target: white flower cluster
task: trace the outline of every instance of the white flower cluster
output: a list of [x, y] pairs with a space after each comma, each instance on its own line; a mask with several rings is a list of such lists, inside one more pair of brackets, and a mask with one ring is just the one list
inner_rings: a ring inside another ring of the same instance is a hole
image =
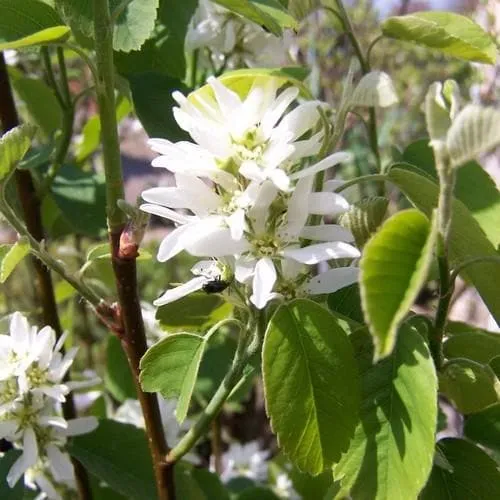
[[74, 487], [74, 472], [69, 456], [64, 450], [68, 437], [89, 432], [97, 426], [97, 420], [93, 417], [77, 418], [68, 421], [61, 417], [60, 403], [64, 402], [67, 394], [77, 383], [65, 382], [64, 378], [76, 355], [76, 348], [69, 350], [64, 356], [61, 352], [65, 336], [56, 341], [55, 332], [47, 326], [38, 331], [36, 327], [31, 327], [25, 317], [17, 312], [12, 315], [9, 334], [0, 334], [0, 438], [5, 439], [22, 452], [11, 468], [7, 476], [8, 485], [13, 487], [24, 474], [26, 484], [32, 488], [41, 490], [44, 498], [57, 499], [62, 498], [58, 491]]
[[175, 174], [176, 187], [157, 187], [144, 191], [142, 210], [172, 220], [178, 226], [161, 242], [157, 260], [165, 262], [184, 250], [192, 255], [213, 259], [202, 261], [192, 268], [194, 279], [168, 291], [153, 303], [157, 306], [167, 304], [197, 290], [204, 289], [234, 276], [237, 282], [251, 287], [250, 300], [258, 308], [263, 308], [272, 298], [290, 298], [332, 292], [357, 281], [358, 270], [355, 266], [327, 268], [319, 274], [314, 273], [316, 264], [334, 259], [356, 259], [361, 254], [352, 244], [352, 234], [339, 225], [323, 223], [323, 216], [337, 216], [349, 208], [348, 202], [333, 191], [338, 181], [327, 182], [319, 193], [314, 188], [314, 175], [348, 159], [350, 155], [343, 152], [334, 153], [311, 165], [310, 159], [319, 153], [324, 138], [318, 108], [324, 105], [316, 101], [303, 102], [290, 109], [297, 99], [299, 91], [293, 87], [282, 89], [279, 78], [256, 78], [244, 100], [216, 78], [208, 78], [210, 92], [192, 94], [188, 98], [177, 92], [173, 95], [179, 106], [173, 109], [178, 125], [191, 135], [195, 142], [184, 141], [173, 143], [164, 139], [152, 139], [149, 144], [160, 156], [153, 160], [153, 166], [166, 168]]
[[[284, 499], [300, 500], [301, 496], [296, 492], [290, 479], [286, 472], [279, 473], [274, 479], [270, 478], [268, 460], [270, 452], [266, 450], [262, 450], [256, 441], [252, 441], [245, 444], [236, 443], [232, 443], [227, 450], [222, 456], [222, 466], [221, 479], [225, 484], [238, 477], [245, 477], [254, 481], [271, 487], [278, 497]], [[211, 471], [215, 470], [213, 463], [211, 463]]]
[[243, 18], [216, 4], [209, 0], [200, 0], [198, 8], [191, 21], [186, 38], [186, 48], [190, 51], [204, 49], [198, 62], [208, 70], [213, 69], [220, 72], [223, 68], [232, 69], [243, 67], [277, 67], [290, 64], [290, 37], [287, 33], [283, 38], [279, 38], [266, 31], [260, 26]]

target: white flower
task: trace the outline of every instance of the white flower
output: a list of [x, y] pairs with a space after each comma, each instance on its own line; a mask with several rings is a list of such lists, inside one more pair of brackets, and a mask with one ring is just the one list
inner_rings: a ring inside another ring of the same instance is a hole
[[283, 499], [298, 500], [302, 498], [295, 490], [292, 482], [286, 473], [281, 473], [277, 475], [275, 484], [273, 488], [278, 497]]
[[236, 167], [238, 172], [246, 178], [260, 183], [269, 178], [280, 190], [288, 190], [290, 182], [286, 170], [288, 166], [301, 159], [315, 155], [319, 152], [323, 135], [323, 131], [317, 131], [309, 139], [301, 139], [305, 134], [313, 132], [318, 125], [320, 116], [318, 110], [322, 104], [317, 101], [310, 101], [300, 104], [287, 114], [287, 109], [298, 98], [299, 89], [290, 87], [277, 94], [280, 84], [277, 78], [256, 78], [246, 98], [242, 99], [219, 80], [211, 77], [208, 82], [214, 94], [214, 98], [194, 92], [189, 99], [178, 92], [174, 92], [173, 96], [180, 108], [174, 108], [174, 116], [180, 127], [187, 131], [198, 145], [213, 156], [213, 160], [226, 170]]
[[268, 472], [268, 466], [266, 461], [269, 456], [270, 452], [266, 450], [261, 450], [257, 442], [253, 441], [242, 445], [238, 443], [232, 443], [227, 451], [222, 457], [223, 471], [221, 475], [221, 481], [227, 482], [236, 477], [243, 476], [259, 482], [263, 482], [267, 480]]

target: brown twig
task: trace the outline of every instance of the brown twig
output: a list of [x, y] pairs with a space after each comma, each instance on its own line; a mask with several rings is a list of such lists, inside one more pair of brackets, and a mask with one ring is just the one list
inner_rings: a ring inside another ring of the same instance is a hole
[[[15, 174], [16, 187], [27, 229], [36, 240], [40, 241], [45, 237], [41, 218], [40, 204], [30, 172], [25, 170], [17, 170]], [[32, 264], [34, 269], [37, 298], [41, 305], [44, 324], [51, 326], [59, 338], [62, 334], [62, 330], [57, 309], [52, 279], [49, 271], [40, 260], [32, 256]], [[7, 131], [19, 125], [19, 120], [17, 114], [3, 54], [0, 52], [0, 119], [3, 129]], [[76, 460], [72, 459], [75, 472], [76, 482], [79, 495], [82, 500], [91, 500], [92, 496], [88, 475], [82, 465]], [[63, 406], [63, 413], [66, 419], [74, 418], [76, 414], [72, 396], [69, 394]]]

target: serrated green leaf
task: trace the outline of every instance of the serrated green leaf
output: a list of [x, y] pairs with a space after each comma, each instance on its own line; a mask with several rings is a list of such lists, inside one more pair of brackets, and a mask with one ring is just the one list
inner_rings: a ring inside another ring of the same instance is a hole
[[186, 418], [199, 369], [200, 364], [205, 348], [207, 339], [198, 335], [187, 333], [180, 333], [167, 336], [148, 349], [141, 360], [140, 366], [141, 370], [140, 379], [143, 390], [147, 392], [160, 392], [164, 398], [179, 397], [175, 412], [177, 420], [181, 423]]
[[60, 128], [62, 119], [62, 112], [53, 90], [40, 79], [27, 78], [16, 78], [12, 80], [12, 86], [19, 97], [24, 103], [26, 107], [26, 120], [37, 125], [46, 137], [50, 137], [54, 132]]
[[453, 121], [448, 133], [446, 141], [449, 155], [454, 166], [458, 167], [482, 154], [487, 152], [499, 144], [500, 144], [500, 132], [498, 125], [500, 118], [500, 111], [493, 108], [487, 108], [476, 105], [469, 105], [459, 112], [457, 116]]
[[427, 479], [433, 463], [437, 407], [437, 379], [433, 363], [424, 339], [416, 330], [405, 323], [401, 326], [396, 345], [391, 355], [373, 365], [373, 343], [367, 331], [358, 331], [350, 336], [355, 350], [362, 375], [362, 399], [360, 415], [361, 420], [357, 427], [349, 448], [338, 464], [334, 466], [334, 478], [341, 481], [342, 487], [336, 498], [348, 496], [357, 500], [405, 500], [416, 498]]
[[[449, 245], [449, 255], [452, 267], [470, 258], [490, 256], [498, 256], [498, 253], [463, 203], [455, 199], [452, 205], [453, 216], [452, 220]], [[388, 175], [391, 182], [395, 183], [416, 207], [423, 211], [427, 216], [431, 215], [437, 204], [439, 188], [436, 182], [422, 174], [419, 170], [405, 164], [395, 164], [390, 169]], [[475, 286], [496, 321], [500, 322], [500, 303], [498, 299], [498, 283], [500, 283], [500, 268], [498, 264], [486, 262], [465, 268], [461, 275]]]
[[436, 465], [433, 468], [428, 482], [420, 496], [420, 500], [441, 500], [445, 499], [456, 500], [486, 500], [500, 497], [500, 475], [496, 462], [478, 447], [464, 440], [452, 438], [447, 438], [438, 442], [438, 446], [453, 469], [452, 473]]
[[464, 436], [471, 440], [500, 454], [500, 404], [498, 403], [483, 410], [483, 411], [466, 416], [464, 426]]
[[127, 399], [134, 399], [137, 395], [135, 385], [132, 377], [127, 359], [122, 347], [119, 339], [114, 336], [110, 336], [107, 341], [106, 348], [106, 362], [104, 378], [104, 384], [114, 398], [118, 401], [123, 402]]
[[454, 334], [447, 339], [444, 344], [443, 349], [445, 357], [449, 359], [464, 358], [470, 359], [478, 363], [487, 363], [495, 357], [500, 355], [500, 335], [493, 332], [484, 331], [470, 331], [472, 332]]
[[[470, 161], [456, 171], [456, 179], [454, 196], [466, 206], [492, 243], [495, 248], [500, 244], [500, 193], [493, 180], [483, 168], [476, 161]], [[404, 152], [402, 160], [418, 167], [437, 181], [437, 173], [435, 169], [435, 164], [433, 151], [429, 144], [427, 139], [422, 139], [409, 145]]]
[[263, 350], [263, 376], [267, 411], [281, 448], [300, 469], [315, 476], [332, 465], [346, 449], [358, 420], [357, 414], [359, 407], [359, 377], [351, 345], [345, 332], [334, 322], [331, 314], [316, 303], [301, 299], [279, 307], [272, 317], [265, 335]]
[[277, 36], [281, 36], [283, 28], [290, 28], [295, 29], [299, 26], [297, 22], [277, 0], [214, 0], [214, 2], [221, 5], [231, 11], [266, 28], [272, 33]]
[[68, 452], [80, 462], [90, 472], [106, 483], [114, 490], [132, 500], [157, 499], [153, 472], [153, 468], [146, 438], [144, 431], [132, 425], [120, 423], [112, 420], [100, 420], [98, 428], [93, 432], [72, 438], [68, 445]]
[[4, 283], [20, 262], [29, 254], [30, 250], [30, 246], [28, 242], [25, 238], [20, 238], [9, 250], [2, 259], [0, 265], [0, 283]]
[[380, 71], [373, 71], [364, 75], [356, 86], [350, 100], [353, 106], [372, 107], [388, 107], [398, 102], [398, 97], [391, 78], [387, 73]]
[[477, 24], [469, 18], [452, 12], [424, 11], [403, 16], [391, 17], [384, 21], [381, 26], [383, 34], [387, 37], [409, 42], [435, 49], [445, 54], [469, 61], [495, 64], [497, 56], [497, 51], [493, 38]]
[[219, 295], [200, 292], [191, 294], [173, 303], [162, 306], [157, 309], [156, 318], [160, 322], [160, 326], [169, 333], [182, 331], [203, 332], [221, 320], [229, 316], [232, 311], [232, 306]]
[[42, 45], [59, 41], [69, 36], [69, 28], [65, 26], [55, 10], [45, 3], [38, 0], [0, 0], [0, 50], [17, 49], [35, 45]]
[[370, 197], [362, 200], [351, 205], [348, 211], [342, 214], [339, 218], [339, 224], [350, 230], [353, 235], [358, 248], [363, 248], [366, 243], [370, 238], [380, 227], [386, 215], [389, 200], [382, 197]]
[[18, 164], [23, 158], [29, 149], [34, 131], [33, 127], [25, 125], [15, 127], [15, 128], [5, 133], [0, 139], [0, 182], [15, 169]]
[[386, 356], [394, 349], [397, 328], [408, 312], [426, 279], [431, 262], [437, 235], [436, 221], [430, 223], [426, 216], [417, 210], [409, 209], [398, 213], [386, 221], [380, 230], [366, 245], [360, 263], [360, 287], [363, 310], [375, 342], [377, 359]]
[[495, 404], [499, 401], [500, 383], [492, 369], [487, 365], [483, 365], [468, 359], [456, 359], [447, 364], [440, 375], [440, 392], [444, 393], [455, 405], [460, 412], [464, 414], [468, 414], [480, 411], [488, 406]]

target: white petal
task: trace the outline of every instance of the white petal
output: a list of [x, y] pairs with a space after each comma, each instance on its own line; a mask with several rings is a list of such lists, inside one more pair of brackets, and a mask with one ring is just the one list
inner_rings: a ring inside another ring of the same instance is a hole
[[83, 417], [72, 419], [67, 422], [68, 426], [66, 430], [62, 431], [65, 436], [75, 436], [84, 434], [94, 431], [98, 426], [98, 421], [95, 417], [89, 416], [91, 417]]
[[213, 90], [221, 111], [224, 117], [228, 122], [232, 119], [234, 119], [235, 113], [242, 112], [242, 104], [238, 95], [234, 92], [225, 86], [217, 79], [213, 77], [208, 77], [207, 82]]
[[155, 204], [143, 204], [139, 207], [142, 211], [165, 218], [179, 224], [185, 224], [197, 218], [194, 216], [189, 216], [175, 212], [175, 211], [165, 207]]
[[65, 429], [68, 427], [68, 423], [64, 418], [55, 416], [53, 415], [49, 415], [51, 416], [40, 416], [39, 421], [40, 425], [45, 426], [51, 426], [56, 427], [61, 429]]
[[56, 342], [55, 332], [51, 328], [47, 326], [40, 330], [36, 337], [34, 345], [32, 347], [32, 353], [34, 358], [37, 359], [39, 364], [42, 369], [45, 369], [48, 365], [52, 356], [54, 347]]
[[336, 179], [332, 179], [330, 180], [329, 180], [324, 183], [322, 191], [334, 191], [345, 183], [345, 181], [343, 180]]
[[19, 312], [15, 312], [12, 316], [10, 323], [10, 334], [15, 344], [25, 350], [27, 350], [30, 336], [30, 327], [28, 322], [26, 318]]
[[268, 110], [263, 119], [261, 125], [264, 137], [267, 139], [270, 135], [273, 128], [291, 103], [297, 98], [300, 89], [293, 87], [289, 87], [280, 94], [274, 102], [270, 109]]
[[300, 263], [295, 260], [291, 259], [283, 259], [281, 262], [281, 267], [284, 279], [290, 280], [295, 278], [307, 269], [304, 264]]
[[335, 193], [321, 192], [309, 194], [308, 203], [308, 213], [314, 214], [336, 216], [348, 210], [350, 206], [346, 199], [340, 195]]
[[309, 265], [315, 264], [327, 260], [339, 258], [356, 258], [360, 256], [360, 252], [353, 246], [343, 242], [330, 242], [326, 243], [321, 243], [298, 249], [294, 248], [285, 249], [283, 253], [284, 256]]
[[11, 468], [7, 476], [7, 482], [11, 488], [15, 485], [20, 478], [27, 470], [36, 464], [38, 457], [38, 448], [35, 434], [32, 428], [27, 427], [24, 431], [23, 440], [23, 453], [16, 461]]
[[323, 130], [310, 138], [305, 140], [295, 141], [293, 144], [294, 148], [294, 152], [289, 159], [295, 162], [303, 158], [316, 155], [320, 151], [324, 135]]
[[35, 479], [35, 482], [42, 492], [42, 495], [37, 496], [34, 500], [45, 500], [45, 498], [52, 500], [62, 500], [61, 496], [55, 489], [53, 484], [42, 474], [38, 474]]
[[226, 218], [226, 222], [230, 229], [232, 239], [237, 240], [241, 240], [243, 236], [244, 232], [247, 227], [245, 219], [245, 211], [242, 209], [238, 209], [230, 216]]
[[241, 165], [239, 169], [239, 173], [246, 178], [252, 181], [257, 182], [263, 182], [266, 178], [263, 170], [258, 166], [256, 162], [252, 161], [244, 161]]
[[256, 265], [252, 285], [253, 294], [250, 298], [251, 302], [259, 309], [264, 308], [268, 301], [272, 298], [270, 296], [277, 277], [275, 266], [270, 258], [265, 257], [259, 260]]
[[254, 274], [256, 264], [258, 260], [252, 259], [248, 259], [244, 257], [236, 260], [235, 269], [235, 278], [238, 282], [242, 283], [246, 283]]
[[207, 283], [207, 278], [202, 276], [198, 276], [177, 287], [168, 290], [160, 297], [153, 302], [153, 305], [159, 307], [168, 304], [188, 295], [194, 292], [202, 289], [203, 285]]
[[249, 248], [249, 243], [243, 239], [237, 241], [232, 238], [230, 230], [227, 228], [220, 228], [220, 227], [210, 232], [206, 232], [200, 235], [197, 239], [193, 240], [187, 245], [186, 250], [192, 255], [201, 257], [205, 256], [216, 257], [220, 257], [229, 256], [242, 253]]
[[275, 168], [270, 170], [268, 174], [268, 178], [272, 181], [275, 186], [282, 191], [288, 191], [290, 184], [290, 180], [288, 176], [284, 171], [279, 168]]
[[272, 138], [285, 134], [290, 134], [290, 141], [301, 137], [306, 132], [312, 128], [318, 121], [320, 116], [317, 108], [322, 104], [318, 101], [308, 101], [298, 106], [284, 117], [279, 124], [273, 131]]
[[69, 393], [69, 387], [64, 384], [58, 384], [60, 385], [50, 386], [44, 385], [39, 387], [31, 390], [36, 394], [44, 394], [49, 397], [55, 400], [63, 403], [66, 399], [65, 395]]
[[47, 458], [48, 456], [51, 471], [54, 477], [57, 482], [70, 481], [74, 478], [73, 471], [73, 467], [68, 454], [62, 452], [59, 448], [52, 444], [49, 444], [46, 448]]
[[346, 162], [352, 159], [352, 154], [345, 152], [336, 152], [317, 163], [292, 174], [289, 176], [291, 180], [295, 180], [303, 177], [310, 176], [327, 169], [342, 162]]
[[11, 441], [13, 435], [15, 434], [18, 427], [18, 423], [12, 420], [6, 420], [4, 421], [0, 421], [0, 439], [6, 438]]
[[309, 294], [313, 295], [327, 293], [332, 293], [342, 288], [350, 285], [358, 281], [359, 272], [359, 268], [353, 267], [346, 267], [340, 268], [331, 269], [316, 276], [309, 280], [309, 281], [304, 287], [305, 291]]
[[193, 265], [189, 272], [197, 276], [202, 276], [210, 279], [214, 279], [218, 275], [220, 274], [220, 269], [216, 261], [212, 260], [202, 260]]
[[308, 199], [310, 195], [314, 179], [311, 176], [298, 181], [290, 199], [288, 205], [286, 224], [284, 231], [286, 233], [285, 238], [292, 239], [297, 238], [305, 225], [309, 216], [308, 207]]
[[339, 225], [333, 224], [324, 225], [310, 226], [305, 226], [302, 230], [300, 234], [301, 237], [306, 239], [324, 241], [336, 241], [353, 242], [354, 238], [351, 232], [347, 229]]

